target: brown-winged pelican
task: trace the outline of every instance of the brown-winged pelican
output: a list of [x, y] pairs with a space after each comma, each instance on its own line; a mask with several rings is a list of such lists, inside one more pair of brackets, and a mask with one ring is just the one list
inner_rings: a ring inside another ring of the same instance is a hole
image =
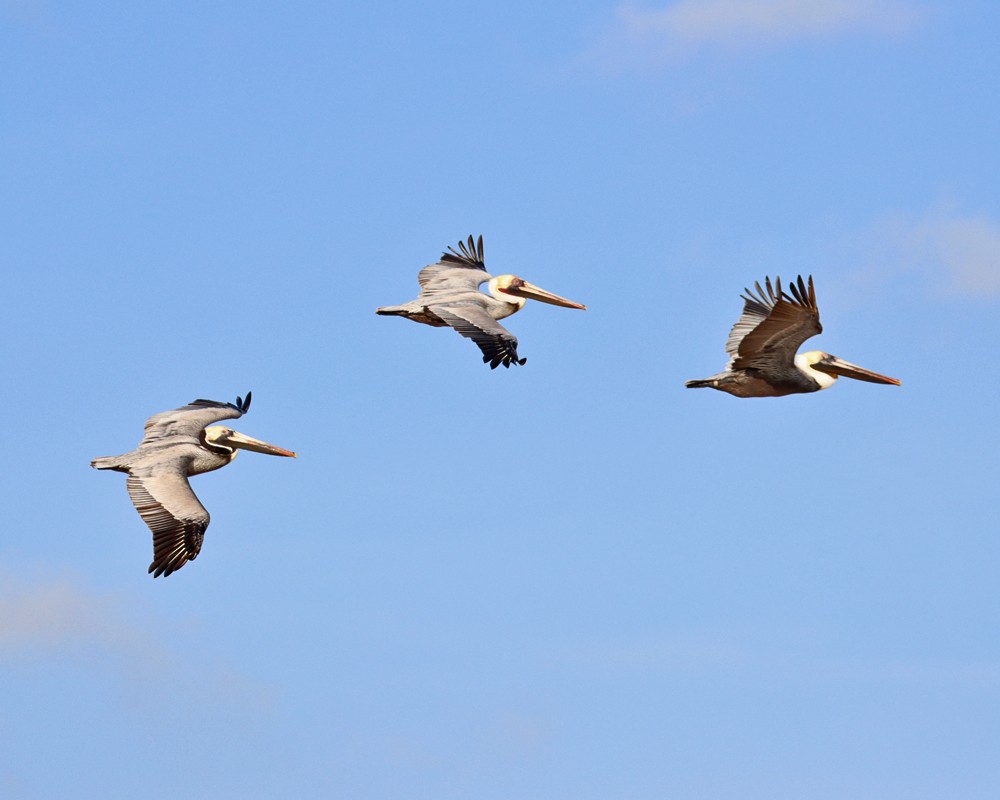
[[798, 347], [806, 340], [822, 331], [812, 278], [808, 282], [808, 289], [799, 275], [797, 282], [790, 285], [791, 297], [782, 291], [780, 278], [776, 278], [773, 289], [769, 278], [765, 279], [766, 292], [756, 283], [757, 294], [747, 288], [743, 312], [731, 331], [725, 347], [730, 360], [725, 371], [705, 379], [686, 381], [687, 388], [711, 387], [739, 397], [769, 397], [812, 392], [828, 388], [841, 376], [875, 383], [901, 385], [899, 380], [872, 372], [820, 351], [813, 351], [797, 354]]
[[143, 438], [136, 450], [119, 456], [95, 458], [90, 465], [95, 468], [127, 472], [127, 491], [138, 512], [153, 534], [154, 558], [148, 570], [155, 577], [169, 575], [197, 557], [211, 518], [190, 487], [188, 480], [190, 476], [216, 470], [230, 463], [241, 449], [279, 456], [295, 457], [295, 453], [246, 436], [223, 426], [210, 424], [223, 420], [239, 418], [249, 410], [252, 394], [248, 392], [245, 400], [237, 396], [236, 405], [200, 399], [178, 409], [155, 414], [146, 421]]
[[[490, 276], [485, 270], [482, 235], [475, 244], [471, 235], [467, 243], [458, 242], [459, 252], [449, 247], [438, 262], [425, 267], [417, 274], [421, 290], [416, 300], [400, 305], [377, 308], [376, 314], [402, 316], [417, 322], [437, 327], [450, 326], [463, 336], [472, 339], [483, 353], [483, 361], [494, 369], [499, 365], [524, 364], [527, 359], [518, 357], [516, 338], [496, 321], [518, 312], [529, 298], [568, 308], [587, 309], [585, 306], [550, 293], [513, 275]], [[489, 296], [477, 290], [478, 286], [487, 281]]]

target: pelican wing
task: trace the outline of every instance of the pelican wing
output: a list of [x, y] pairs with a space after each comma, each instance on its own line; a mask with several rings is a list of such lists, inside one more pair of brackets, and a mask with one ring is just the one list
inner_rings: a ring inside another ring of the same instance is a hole
[[800, 275], [796, 282], [790, 285], [791, 296], [782, 291], [779, 277], [773, 288], [769, 278], [765, 279], [765, 290], [756, 282], [757, 294], [748, 289], [743, 297], [745, 304], [743, 312], [731, 331], [725, 348], [731, 359], [729, 369], [741, 369], [779, 363], [785, 365], [792, 364], [796, 353], [803, 342], [822, 331], [812, 278], [808, 282], [808, 288]]
[[206, 426], [227, 419], [240, 418], [249, 408], [252, 394], [248, 392], [245, 400], [237, 396], [236, 404], [199, 399], [180, 408], [155, 414], [145, 422], [144, 437], [140, 447], [148, 446], [168, 437], [181, 436], [197, 437]]
[[185, 475], [180, 472], [162, 472], [154, 475], [140, 476], [130, 474], [126, 482], [129, 495], [138, 512], [153, 534], [154, 557], [148, 571], [156, 577], [162, 575], [167, 576], [197, 556], [201, 549], [205, 531], [211, 518], [192, 490]]
[[470, 235], [467, 243], [459, 241], [458, 246], [459, 250], [449, 247], [438, 262], [425, 267], [418, 273], [418, 281], [421, 287], [420, 298], [461, 291], [476, 291], [480, 285], [491, 277], [485, 270], [482, 235], [476, 243]]
[[517, 339], [494, 319], [479, 305], [472, 303], [457, 303], [444, 306], [440, 305], [434, 307], [435, 314], [464, 337], [472, 339], [483, 353], [483, 361], [494, 369], [501, 364], [507, 369], [512, 363], [523, 365], [527, 359], [519, 359], [517, 352]]

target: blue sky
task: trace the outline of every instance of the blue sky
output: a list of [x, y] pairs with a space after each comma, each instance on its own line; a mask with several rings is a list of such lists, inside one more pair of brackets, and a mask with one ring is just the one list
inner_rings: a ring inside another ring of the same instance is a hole
[[[994, 3], [831, 0], [711, 0], [623, 5], [612, 2], [359, 4], [87, 3], [0, 2], [0, 195], [7, 466], [0, 487], [7, 515], [0, 547], [0, 790], [7, 798], [128, 797], [574, 798], [995, 798], [1000, 787], [1000, 692], [997, 380], [991, 340], [1000, 302], [1000, 119], [996, 97], [1000, 9]], [[300, 453], [297, 461], [244, 454], [228, 469], [192, 481], [213, 519], [200, 558], [166, 580], [149, 578], [150, 536], [128, 500], [122, 476], [89, 469], [89, 459], [132, 449], [148, 415], [203, 397], [229, 401], [252, 388], [255, 405], [237, 429]], [[809, 344], [903, 381], [901, 388], [844, 381], [816, 395], [752, 402], [682, 386], [723, 368], [725, 337], [753, 280], [813, 274], [826, 332]], [[374, 307], [412, 299], [418, 270], [460, 239], [482, 232], [492, 273], [512, 273], [589, 306], [586, 313], [533, 304], [509, 321], [527, 366], [493, 372], [457, 334], [374, 315]]]

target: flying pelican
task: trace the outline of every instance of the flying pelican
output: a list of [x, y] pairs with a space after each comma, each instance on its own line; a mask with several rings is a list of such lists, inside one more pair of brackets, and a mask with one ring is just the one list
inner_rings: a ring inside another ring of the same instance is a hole
[[248, 391], [245, 401], [238, 396], [235, 404], [198, 399], [181, 408], [156, 414], [146, 421], [143, 438], [136, 450], [119, 456], [95, 458], [90, 465], [95, 468], [127, 472], [127, 491], [138, 512], [153, 534], [154, 558], [148, 570], [154, 577], [167, 576], [195, 559], [200, 551], [210, 517], [190, 487], [188, 480], [190, 476], [216, 470], [230, 463], [241, 449], [294, 458], [296, 454], [212, 423], [241, 417], [250, 407], [251, 395]]
[[[490, 276], [485, 269], [482, 235], [475, 244], [470, 234], [467, 244], [459, 241], [459, 252], [449, 247], [438, 262], [425, 267], [417, 274], [421, 290], [416, 300], [401, 305], [381, 307], [376, 310], [376, 314], [402, 316], [417, 322], [437, 327], [450, 326], [463, 336], [472, 339], [483, 353], [483, 361], [494, 369], [501, 364], [506, 368], [513, 364], [524, 365], [526, 358], [518, 358], [516, 338], [496, 321], [518, 312], [529, 298], [559, 306], [586, 310], [585, 306], [550, 293], [514, 275]], [[483, 282], [488, 282], [489, 296], [477, 289]]]
[[790, 287], [792, 297], [782, 291], [780, 278], [776, 278], [773, 289], [769, 278], [765, 278], [766, 293], [756, 282], [757, 295], [747, 288], [743, 313], [730, 332], [725, 348], [730, 360], [725, 371], [705, 379], [686, 381], [685, 386], [689, 388], [711, 387], [739, 397], [768, 397], [817, 391], [831, 387], [840, 375], [873, 383], [901, 385], [899, 380], [869, 371], [821, 351], [811, 351], [796, 355], [799, 347], [804, 341], [822, 331], [812, 278], [808, 282], [808, 290], [801, 276]]

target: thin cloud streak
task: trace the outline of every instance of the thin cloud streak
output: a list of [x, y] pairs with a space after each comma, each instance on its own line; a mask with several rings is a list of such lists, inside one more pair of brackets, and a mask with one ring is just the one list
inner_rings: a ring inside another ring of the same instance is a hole
[[984, 297], [1000, 296], [1000, 225], [985, 215], [964, 217], [954, 216], [935, 216], [916, 221], [904, 219], [892, 220], [887, 226], [887, 238], [896, 251], [903, 272], [912, 269], [922, 270], [951, 293]]
[[133, 654], [140, 653], [147, 656], [155, 650], [155, 645], [141, 630], [125, 621], [115, 601], [110, 597], [87, 591], [67, 580], [56, 580], [33, 586], [22, 585], [9, 581], [0, 593], [0, 646], [6, 654], [28, 654], [96, 643]]
[[[202, 660], [197, 683], [189, 685], [179, 655], [163, 645], [137, 622], [130, 619], [131, 604], [124, 598], [91, 590], [69, 579], [50, 580], [34, 584], [23, 583], [0, 572], [0, 666], [30, 664], [58, 660], [112, 670], [125, 679], [124, 690], [136, 693], [130, 702], [135, 705], [169, 695], [172, 687], [186, 696], [204, 703], [254, 711], [272, 710], [278, 698], [277, 688], [249, 676], [237, 667], [222, 660]], [[156, 686], [157, 692], [149, 694], [148, 687]]]
[[616, 8], [616, 21], [609, 33], [591, 55], [593, 60], [605, 66], [625, 66], [661, 64], [672, 59], [688, 57], [703, 49], [732, 50], [758, 49], [792, 42], [857, 34], [896, 36], [907, 33], [915, 27], [922, 15], [918, 6], [904, 0], [680, 0], [659, 9], [646, 9], [626, 2]]
[[661, 10], [644, 10], [628, 6], [620, 7], [619, 14], [635, 32], [662, 36], [680, 43], [695, 45], [716, 43], [735, 44], [778, 42], [854, 33], [898, 34], [908, 29], [914, 21], [915, 13], [912, 8], [893, 0], [739, 0], [682, 0]]
[[934, 659], [906, 659], [890, 657], [844, 657], [819, 652], [804, 643], [801, 650], [775, 647], [749, 641], [745, 637], [719, 635], [672, 639], [609, 643], [590, 647], [568, 649], [553, 654], [553, 659], [607, 671], [632, 673], [639, 672], [702, 675], [709, 673], [735, 675], [779, 675], [789, 680], [804, 680], [825, 683], [857, 682], [933, 686], [951, 685], [974, 689], [1000, 692], [1000, 663]]

